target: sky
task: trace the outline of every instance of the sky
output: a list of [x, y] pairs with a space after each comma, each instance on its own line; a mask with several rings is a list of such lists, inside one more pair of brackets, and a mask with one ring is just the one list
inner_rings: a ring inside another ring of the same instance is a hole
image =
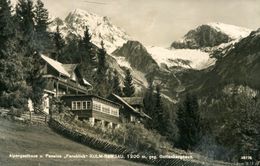
[[124, 29], [133, 39], [138, 40], [147, 45], [152, 45], [168, 47], [174, 40], [178, 40], [190, 30], [202, 24], [213, 22], [220, 22], [244, 27], [252, 29], [256, 29], [260, 28], [260, 0], [42, 0], [52, 16], [56, 16], [64, 18], [68, 15], [68, 13], [78, 8], [103, 16], [107, 16], [111, 19], [112, 23]]

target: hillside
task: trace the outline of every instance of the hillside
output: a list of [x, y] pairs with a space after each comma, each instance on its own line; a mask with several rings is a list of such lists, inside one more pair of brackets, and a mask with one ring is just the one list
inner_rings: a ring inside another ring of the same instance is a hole
[[36, 154], [40, 155], [51, 154], [64, 155], [68, 154], [72, 155], [81, 154], [104, 154], [104, 153], [94, 150], [88, 147], [72, 141], [61, 136], [57, 134], [47, 127], [45, 126], [29, 126], [13, 122], [0, 118], [0, 150], [0, 157], [1, 165], [6, 166], [28, 166], [32, 165], [51, 166], [63, 165], [65, 166], [78, 165], [105, 166], [120, 166], [124, 165], [129, 166], [144, 166], [144, 164], [135, 163], [117, 159], [58, 159], [45, 158], [43, 159], [14, 159], [8, 158], [9, 154]]
[[259, 81], [260, 83], [259, 77], [260, 69], [259, 64], [260, 60], [259, 51], [259, 47], [260, 39], [259, 30], [251, 33], [248, 37], [244, 38], [233, 46], [235, 47], [229, 51], [225, 56], [218, 61], [211, 71], [204, 73], [206, 74], [201, 76], [206, 79], [201, 79], [197, 80], [197, 84], [193, 85], [196, 87], [200, 87], [199, 89], [203, 91], [211, 90], [218, 88], [223, 91], [224, 86], [231, 84], [239, 85], [244, 86], [248, 86], [256, 91], [260, 89]]

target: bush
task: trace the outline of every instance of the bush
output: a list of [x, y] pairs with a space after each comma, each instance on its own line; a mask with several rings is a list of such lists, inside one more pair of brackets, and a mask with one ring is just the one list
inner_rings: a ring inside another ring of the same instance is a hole
[[13, 107], [11, 107], [11, 109], [8, 113], [8, 115], [11, 115], [13, 117], [21, 117], [23, 111], [21, 109], [17, 109]]
[[135, 124], [130, 123], [126, 124], [123, 124], [121, 128], [114, 130], [109, 136], [118, 143], [123, 145], [134, 150], [140, 151], [144, 152], [157, 153], [157, 154], [162, 153], [160, 144], [161, 145], [166, 145], [170, 148], [170, 144], [167, 143], [164, 137], [163, 137], [159, 134], [156, 132], [148, 130], [142, 125], [140, 124]]
[[166, 141], [166, 137], [161, 136], [160, 134], [155, 131], [149, 130], [144, 127], [143, 124], [137, 124], [131, 123], [123, 124], [118, 128], [112, 129], [114, 128], [109, 128], [103, 127], [101, 123], [97, 123], [93, 126], [86, 120], [81, 121], [76, 118], [75, 119], [75, 115], [68, 111], [63, 111], [55, 118], [67, 126], [81, 132], [95, 137], [120, 146], [124, 146], [132, 150], [132, 151], [148, 153], [153, 154], [163, 154], [163, 149], [171, 149], [172, 145]]

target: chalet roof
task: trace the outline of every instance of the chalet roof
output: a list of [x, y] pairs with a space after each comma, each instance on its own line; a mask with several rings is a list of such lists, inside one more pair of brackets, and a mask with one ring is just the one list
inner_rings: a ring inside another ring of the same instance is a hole
[[112, 93], [112, 95], [124, 104], [130, 109], [134, 112], [142, 116], [144, 116], [150, 119], [152, 118], [143, 112], [140, 112], [138, 111], [134, 108], [125, 100], [121, 97], [117, 95]]
[[79, 64], [62, 64], [63, 68], [71, 75], [72, 75], [74, 71], [78, 65]]
[[[70, 78], [73, 73], [78, 65], [79, 64], [63, 64], [42, 54], [41, 57], [44, 60], [56, 70], [63, 75], [66, 76]], [[90, 83], [83, 78], [82, 79], [82, 80], [85, 85], [92, 86]]]
[[122, 99], [126, 101], [128, 104], [133, 105], [139, 105], [143, 106], [143, 98], [141, 97], [122, 97]]
[[90, 83], [83, 78], [83, 82], [85, 85], [92, 86]]
[[44, 60], [55, 69], [60, 73], [65, 76], [70, 77], [70, 73], [65, 69], [63, 64], [46, 56], [45, 55], [41, 55], [41, 58]]

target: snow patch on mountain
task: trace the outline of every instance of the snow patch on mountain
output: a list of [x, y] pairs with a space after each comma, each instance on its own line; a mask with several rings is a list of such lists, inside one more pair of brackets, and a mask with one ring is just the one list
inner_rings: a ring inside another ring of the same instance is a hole
[[204, 69], [210, 66], [215, 64], [215, 59], [210, 57], [211, 56], [207, 53], [197, 49], [168, 49], [160, 47], [150, 46], [148, 47], [147, 48], [148, 52], [152, 55], [153, 59], [157, 62], [158, 65], [166, 64], [169, 67], [177, 66], [185, 68], [191, 68], [199, 70]]
[[[99, 47], [102, 40], [104, 42], [104, 46], [106, 49], [108, 53], [112, 53], [113, 51], [119, 47], [120, 47], [130, 39], [130, 37], [126, 34], [127, 33], [118, 27], [112, 24], [108, 17], [103, 17], [80, 9], [76, 9], [68, 15], [64, 21], [60, 26], [61, 33], [62, 33], [64, 37], [68, 36], [69, 34], [73, 34], [77, 36], [83, 37], [86, 25], [88, 27], [90, 32], [92, 36], [92, 42]], [[50, 26], [50, 30], [54, 32], [55, 30], [56, 32], [56, 27], [57, 25], [55, 23]]]
[[117, 62], [120, 67], [124, 67], [127, 68], [132, 69], [131, 65], [130, 64], [126, 59], [125, 57], [121, 56], [115, 56], [111, 55]]
[[224, 33], [230, 37], [230, 38], [234, 40], [246, 37], [252, 32], [252, 30], [247, 28], [237, 26], [233, 25], [226, 24], [217, 22], [214, 22], [206, 24], [208, 25], [220, 32]]

